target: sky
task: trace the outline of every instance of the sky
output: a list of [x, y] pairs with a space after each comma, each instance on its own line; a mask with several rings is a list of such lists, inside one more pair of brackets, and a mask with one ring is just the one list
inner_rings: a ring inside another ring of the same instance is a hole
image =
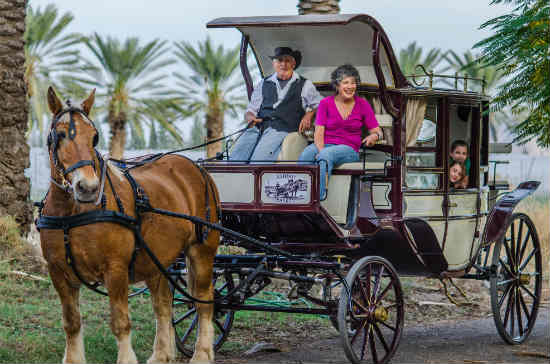
[[[233, 47], [240, 42], [240, 34], [237, 30], [227, 29], [206, 29], [206, 23], [218, 17], [235, 16], [297, 15], [297, 0], [106, 0], [83, 1], [79, 0], [29, 0], [33, 7], [42, 6], [54, 2], [61, 12], [70, 11], [76, 18], [69, 26], [67, 31], [88, 34], [97, 32], [103, 35], [115, 36], [121, 39], [132, 36], [136, 36], [145, 41], [157, 38], [165, 39], [171, 42], [184, 40], [193, 43], [204, 40], [208, 35], [217, 44]], [[341, 13], [365, 13], [376, 18], [385, 30], [396, 54], [414, 40], [424, 49], [439, 48], [446, 50], [452, 48], [456, 53], [461, 53], [471, 48], [474, 43], [490, 35], [490, 31], [477, 29], [483, 22], [500, 15], [510, 12], [511, 7], [503, 5], [489, 5], [490, 0], [463, 0], [459, 1], [441, 0], [340, 0]]]

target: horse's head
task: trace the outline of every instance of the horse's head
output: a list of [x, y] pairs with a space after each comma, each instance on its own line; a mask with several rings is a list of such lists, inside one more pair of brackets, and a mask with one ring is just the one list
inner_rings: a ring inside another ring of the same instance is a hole
[[94, 102], [95, 94], [95, 88], [79, 107], [74, 107], [68, 100], [65, 108], [51, 86], [47, 94], [49, 108], [53, 115], [48, 141], [48, 147], [52, 172], [52, 178], [59, 184], [73, 188], [74, 199], [80, 202], [91, 202], [97, 198], [99, 187], [99, 162], [95, 151], [95, 147], [98, 141], [98, 132], [92, 121], [87, 117]]

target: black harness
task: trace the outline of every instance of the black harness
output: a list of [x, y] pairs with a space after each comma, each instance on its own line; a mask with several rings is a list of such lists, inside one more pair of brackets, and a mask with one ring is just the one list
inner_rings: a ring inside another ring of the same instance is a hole
[[[129, 266], [129, 278], [133, 281], [135, 260], [140, 250], [145, 249], [156, 265], [160, 267], [162, 272], [168, 274], [146, 244], [141, 234], [142, 213], [151, 212], [167, 215], [160, 210], [152, 208], [144, 189], [139, 184], [131, 174], [130, 170], [155, 161], [164, 155], [155, 155], [147, 160], [136, 163], [130, 162], [130, 166], [122, 169], [124, 175], [131, 187], [134, 195], [135, 205], [135, 217], [130, 216], [125, 213], [123, 204], [114, 188], [110, 175], [106, 167], [106, 162], [95, 148], [97, 141], [97, 128], [93, 143], [101, 174], [101, 180], [102, 186], [107, 179], [119, 211], [106, 210], [106, 199], [101, 188], [99, 199], [103, 208], [70, 216], [47, 216], [42, 213], [45, 197], [39, 204], [39, 216], [35, 222], [38, 230], [45, 229], [63, 230], [66, 263], [70, 266], [77, 278], [87, 287], [94, 291], [103, 295], [107, 295], [107, 293], [99, 289], [100, 282], [88, 283], [77, 268], [70, 244], [69, 233], [72, 228], [103, 222], [115, 223], [129, 229], [134, 233], [135, 241], [134, 248]], [[64, 114], [69, 113], [70, 119], [68, 134], [69, 140], [74, 140], [76, 133], [73, 115], [76, 111], [86, 116], [85, 111], [69, 106], [70, 107], [62, 111], [54, 117], [50, 133], [48, 137], [48, 147], [53, 159], [55, 167], [64, 180], [61, 186], [53, 180], [51, 181], [70, 194], [70, 184], [65, 180], [65, 176], [69, 173], [84, 166], [90, 165], [95, 168], [95, 161], [89, 160], [81, 160], [66, 169], [59, 163], [57, 152], [59, 141], [59, 136], [56, 130], [56, 125]], [[212, 185], [204, 169], [192, 161], [195, 166], [199, 169], [204, 179], [205, 183], [206, 219], [193, 218], [198, 241], [202, 243], [206, 240], [211, 229], [202, 222], [211, 223], [210, 193], [212, 193], [217, 209], [217, 217], [221, 219], [221, 211]], [[183, 218], [188, 215], [176, 214]]]

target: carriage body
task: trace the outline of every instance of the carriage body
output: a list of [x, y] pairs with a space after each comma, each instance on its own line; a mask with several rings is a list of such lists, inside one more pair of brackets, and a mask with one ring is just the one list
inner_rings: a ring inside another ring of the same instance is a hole
[[[358, 94], [370, 101], [384, 134], [384, 143], [362, 151], [362, 162], [345, 164], [335, 168], [329, 182], [327, 200], [319, 201], [319, 166], [304, 166], [295, 162], [307, 144], [306, 138], [289, 134], [276, 163], [226, 161], [206, 164], [220, 191], [225, 226], [265, 241], [294, 253], [310, 253], [322, 255], [345, 255], [353, 259], [368, 255], [378, 255], [388, 258], [402, 274], [441, 274], [464, 275], [471, 268], [482, 245], [499, 238], [485, 234], [486, 224], [496, 189], [507, 189], [507, 184], [495, 184], [489, 178], [489, 132], [488, 97], [478, 92], [453, 88], [443, 89], [429, 87], [416, 87], [402, 74], [387, 35], [379, 23], [367, 14], [350, 15], [220, 18], [207, 23], [209, 28], [233, 27], [242, 32], [241, 68], [250, 98], [253, 87], [246, 59], [248, 47], [253, 51], [262, 78], [273, 72], [269, 55], [274, 47], [286, 45], [303, 52], [303, 60], [298, 72], [312, 81], [323, 95], [331, 94], [329, 73], [340, 64], [349, 63], [358, 68], [362, 81]], [[448, 172], [450, 145], [456, 138], [468, 142], [471, 165], [468, 189], [454, 190], [449, 187]], [[413, 114], [423, 107], [425, 111], [420, 119]], [[296, 191], [284, 191], [293, 184]]]

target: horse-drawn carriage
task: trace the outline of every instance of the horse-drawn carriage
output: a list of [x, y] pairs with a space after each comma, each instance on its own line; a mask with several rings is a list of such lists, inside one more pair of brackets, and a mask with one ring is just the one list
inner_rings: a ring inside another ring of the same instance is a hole
[[[468, 78], [455, 77], [455, 88], [432, 88], [433, 74], [425, 73], [429, 83], [426, 87], [414, 87], [401, 72], [386, 33], [375, 19], [367, 15], [308, 16], [221, 18], [208, 23], [209, 28], [238, 28], [242, 33], [241, 68], [250, 97], [253, 86], [247, 64], [247, 50], [251, 47], [262, 77], [272, 73], [269, 54], [274, 47], [283, 45], [302, 50], [303, 58], [300, 73], [313, 82], [322, 94], [330, 93], [329, 76], [333, 68], [344, 63], [351, 63], [359, 70], [362, 82], [357, 91], [371, 103], [384, 134], [383, 142], [363, 150], [361, 162], [344, 164], [335, 168], [329, 182], [327, 199], [319, 199], [319, 164], [295, 163], [309, 139], [296, 133], [288, 134], [277, 162], [218, 160], [198, 163], [215, 181], [221, 203], [221, 224], [212, 221], [213, 209], [198, 217], [187, 211], [172, 212], [154, 206], [157, 202], [145, 197], [149, 192], [145, 182], [135, 187], [128, 167], [124, 173], [134, 191], [137, 220], [146, 222], [152, 214], [161, 214], [194, 222], [199, 240], [208, 238], [214, 229], [222, 233], [221, 245], [240, 247], [240, 254], [217, 254], [214, 259], [214, 299], [192, 297], [196, 282], [188, 276], [198, 268], [184, 251], [168, 270], [163, 270], [166, 262], [157, 260], [142, 237], [143, 232], [135, 220], [118, 221], [110, 214], [94, 215], [94, 219], [42, 218], [42, 229], [64, 229], [67, 241], [70, 229], [97, 222], [114, 222], [133, 230], [141, 250], [137, 254], [139, 260], [143, 250], [169, 280], [174, 294], [172, 323], [175, 329], [177, 347], [186, 355], [193, 356], [195, 339], [210, 333], [200, 324], [199, 311], [209, 304], [213, 305], [214, 349], [219, 349], [229, 334], [236, 310], [249, 310], [327, 315], [340, 333], [346, 355], [353, 364], [370, 359], [376, 363], [387, 363], [396, 351], [402, 334], [405, 312], [400, 276], [454, 277], [489, 281], [494, 321], [500, 335], [507, 343], [518, 344], [527, 339], [534, 325], [541, 297], [542, 263], [540, 244], [535, 227], [527, 215], [512, 213], [518, 203], [537, 189], [539, 182], [524, 182], [508, 193], [508, 185], [489, 178], [489, 152], [496, 147], [489, 144], [489, 99], [482, 93], [467, 90]], [[294, 294], [311, 302], [309, 307], [279, 307], [251, 304], [246, 301], [270, 285], [272, 279], [286, 279], [294, 286]], [[458, 138], [469, 144], [471, 168], [467, 189], [454, 190], [449, 185], [449, 144]], [[167, 159], [163, 154], [127, 163], [134, 170]], [[81, 161], [66, 169], [75, 170], [93, 162]], [[206, 202], [213, 200], [206, 182]], [[56, 146], [50, 147], [52, 158], [59, 154]], [[321, 296], [312, 293], [315, 286], [321, 287]], [[464, 91], [457, 90], [457, 82], [463, 82]], [[99, 177], [104, 182], [108, 172]]]
[[[344, 164], [335, 169], [329, 182], [327, 199], [319, 201], [319, 166], [294, 163], [309, 141], [298, 133], [288, 135], [276, 164], [227, 160], [202, 164], [213, 177], [220, 192], [224, 226], [283, 250], [287, 255], [272, 254], [241, 239], [225, 236], [221, 243], [245, 248], [250, 253], [243, 255], [217, 255], [214, 265], [218, 276], [231, 288], [247, 280], [249, 288], [237, 295], [228, 296], [217, 304], [217, 348], [228, 334], [235, 310], [259, 310], [324, 314], [331, 318], [341, 333], [344, 347], [350, 361], [359, 362], [369, 356], [376, 362], [387, 362], [397, 349], [405, 315], [399, 275], [470, 278], [490, 281], [495, 323], [500, 334], [507, 343], [523, 343], [533, 327], [540, 299], [541, 263], [539, 240], [534, 226], [528, 216], [512, 213], [515, 205], [538, 187], [538, 182], [525, 182], [503, 197], [498, 194], [509, 187], [489, 177], [489, 153], [504, 147], [489, 144], [489, 98], [482, 93], [467, 90], [468, 79], [456, 78], [454, 89], [432, 88], [432, 76], [426, 73], [426, 87], [414, 87], [401, 72], [388, 38], [378, 22], [368, 15], [315, 16], [220, 18], [207, 23], [209, 28], [236, 28], [242, 33], [241, 66], [249, 97], [253, 87], [246, 60], [248, 46], [253, 50], [262, 78], [272, 74], [270, 52], [276, 46], [288, 46], [304, 53], [299, 73], [312, 81], [323, 95], [330, 92], [330, 72], [340, 64], [351, 63], [359, 70], [362, 82], [358, 92], [371, 103], [384, 133], [384, 142], [362, 151], [362, 162]], [[274, 308], [245, 304], [246, 299], [261, 291], [273, 277], [288, 279], [298, 286], [297, 294], [319, 306], [313, 309]], [[469, 144], [472, 165], [468, 189], [455, 190], [449, 187], [448, 164], [451, 143], [458, 138]], [[302, 192], [293, 199], [275, 197], [274, 180], [280, 186], [303, 180]], [[176, 315], [174, 320], [181, 350], [190, 354], [192, 347], [185, 346], [190, 325]], [[323, 287], [323, 298], [314, 298], [310, 289], [317, 284]], [[465, 90], [455, 89], [460, 80]], [[431, 126], [431, 133], [424, 130], [423, 125]], [[305, 261], [297, 261], [296, 256], [307, 257]], [[260, 250], [268, 255], [255, 255]]]

